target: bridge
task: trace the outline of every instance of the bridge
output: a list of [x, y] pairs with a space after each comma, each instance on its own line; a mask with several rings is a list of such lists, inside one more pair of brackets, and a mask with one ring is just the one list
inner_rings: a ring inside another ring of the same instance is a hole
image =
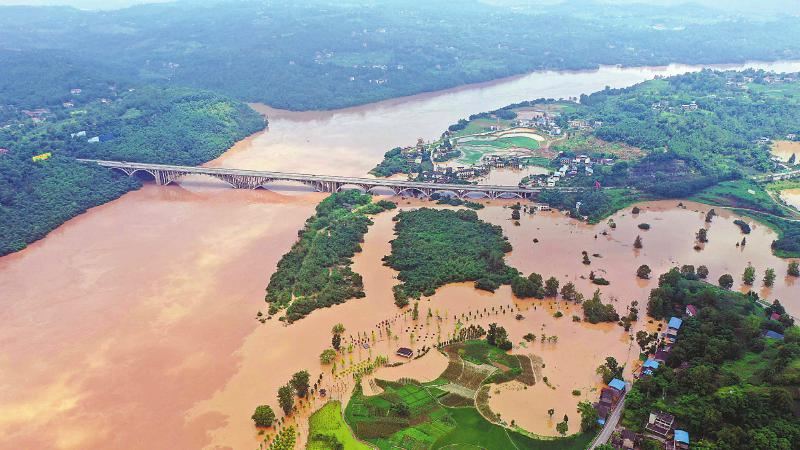
[[[265, 184], [273, 182], [298, 182], [307, 186], [318, 192], [337, 192], [345, 188], [357, 188], [369, 193], [378, 188], [390, 189], [396, 195], [417, 195], [428, 198], [435, 193], [453, 193], [459, 198], [475, 196], [493, 199], [502, 198], [532, 198], [541, 192], [544, 188], [522, 188], [518, 186], [459, 184], [445, 184], [407, 181], [390, 179], [350, 177], [236, 169], [170, 165], [84, 159], [79, 160], [85, 163], [94, 163], [130, 176], [135, 176], [140, 173], [146, 173], [153, 177], [158, 185], [169, 185], [185, 175], [206, 175], [220, 180], [237, 189], [252, 189], [265, 188]], [[587, 189], [576, 187], [549, 188], [566, 192], [579, 192]]]
[[790, 171], [773, 173], [756, 176], [752, 178], [757, 182], [767, 182], [785, 180], [800, 177], [800, 170], [792, 170]]

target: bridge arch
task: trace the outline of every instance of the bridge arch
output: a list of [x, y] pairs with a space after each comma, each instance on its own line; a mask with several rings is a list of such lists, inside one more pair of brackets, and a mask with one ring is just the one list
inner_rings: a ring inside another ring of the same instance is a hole
[[372, 194], [377, 195], [381, 195], [392, 196], [397, 195], [398, 191], [397, 188], [393, 188], [388, 186], [378, 185], [375, 185], [366, 190], [366, 192]]
[[116, 173], [131, 177], [132, 173], [123, 168], [119, 167], [110, 167], [111, 171]]
[[157, 174], [150, 170], [146, 169], [140, 169], [134, 169], [129, 175], [130, 177], [134, 177], [142, 181], [157, 181]]
[[488, 192], [484, 191], [466, 191], [462, 194], [461, 198], [464, 199], [478, 199], [485, 198], [492, 199], [492, 197]]
[[521, 199], [524, 197], [523, 196], [516, 192], [500, 192], [496, 194], [494, 198], [499, 199]]
[[410, 188], [405, 188], [399, 191], [397, 195], [401, 196], [409, 192], [415, 192], [419, 194], [423, 197], [428, 197], [428, 194], [423, 190], [419, 188], [413, 187], [408, 187]]
[[363, 193], [367, 193], [369, 189], [367, 186], [359, 184], [353, 183], [345, 183], [338, 187], [337, 192], [341, 192], [343, 191], [356, 189]]

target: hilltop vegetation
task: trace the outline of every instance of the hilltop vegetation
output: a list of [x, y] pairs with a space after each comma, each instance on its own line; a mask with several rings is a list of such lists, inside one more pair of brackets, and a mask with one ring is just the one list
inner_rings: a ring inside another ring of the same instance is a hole
[[[30, 74], [31, 86], [43, 86], [46, 94], [52, 85], [37, 80], [51, 78], [48, 71], [85, 73], [84, 66], [93, 68], [86, 78], [113, 78], [120, 74], [139, 82], [208, 88], [250, 101], [261, 101], [277, 107], [302, 110], [336, 108], [504, 77], [542, 69], [590, 69], [602, 64], [657, 65], [672, 63], [729, 63], [756, 60], [792, 59], [800, 56], [800, 25], [794, 17], [777, 15], [753, 18], [726, 10], [684, 5], [672, 7], [586, 3], [579, 4], [495, 5], [474, 0], [455, 4], [441, 0], [411, 3], [395, 0], [356, 4], [320, 0], [300, 3], [283, 0], [266, 4], [258, 2], [185, 2], [145, 5], [114, 11], [83, 11], [62, 7], [5, 7], [0, 10], [0, 40], [4, 49], [39, 55], [29, 71], [12, 64], [12, 75]], [[31, 102], [42, 102], [33, 88], [24, 97]]]
[[[728, 291], [682, 275], [676, 268], [660, 277], [658, 288], [652, 291], [647, 313], [658, 317], [681, 314], [689, 303], [698, 309], [697, 316], [685, 319], [667, 361], [653, 375], [637, 381], [627, 399], [623, 422], [629, 428], [641, 430], [651, 410], [662, 410], [675, 415], [678, 427], [689, 431], [694, 447], [710, 449], [788, 449], [800, 446], [800, 420], [797, 414], [798, 403], [796, 392], [800, 379], [800, 331], [789, 316], [782, 316], [780, 321], [767, 320], [770, 311], [782, 312], [782, 307], [763, 308], [754, 301], [757, 296]], [[784, 341], [762, 337], [766, 329], [785, 333]]]
[[348, 299], [364, 297], [362, 278], [350, 268], [354, 254], [361, 250], [360, 244], [372, 221], [366, 216], [397, 207], [394, 203], [383, 200], [372, 204], [372, 197], [354, 190], [332, 194], [316, 206], [316, 214], [307, 220], [304, 229], [300, 231], [298, 240], [279, 262], [267, 286], [266, 300], [269, 304], [269, 314], [273, 315], [286, 308], [285, 320], [290, 323], [304, 317], [316, 309], [342, 303]]
[[[63, 222], [88, 209], [116, 198], [139, 185], [138, 181], [112, 173], [108, 169], [86, 165], [75, 161], [75, 157], [180, 164], [198, 164], [217, 157], [235, 142], [264, 127], [264, 120], [246, 105], [217, 94], [186, 89], [145, 88], [116, 95], [109, 91], [107, 101], [91, 100], [77, 94], [72, 107], [52, 107], [38, 123], [14, 109], [8, 112], [0, 132], [0, 147], [8, 150], [0, 156], [0, 256], [21, 249], [29, 243], [41, 238]], [[51, 152], [52, 158], [34, 162], [31, 157]], [[97, 136], [97, 143], [88, 141]]]
[[502, 284], [509, 284], [518, 274], [517, 270], [505, 265], [504, 254], [511, 251], [511, 244], [503, 237], [501, 227], [480, 220], [475, 211], [463, 209], [455, 211], [421, 208], [413, 211], [402, 211], [397, 216], [395, 230], [398, 237], [392, 241], [392, 253], [383, 258], [387, 265], [399, 271], [398, 278], [402, 283], [394, 287], [395, 303], [401, 306], [408, 304], [408, 299], [432, 295], [437, 288], [448, 283], [464, 281], [474, 281], [477, 288], [493, 291]]

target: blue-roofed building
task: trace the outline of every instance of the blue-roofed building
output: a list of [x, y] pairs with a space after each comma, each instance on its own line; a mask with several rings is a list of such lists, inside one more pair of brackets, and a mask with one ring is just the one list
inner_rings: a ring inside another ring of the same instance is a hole
[[660, 366], [659, 362], [656, 361], [652, 359], [649, 359], [644, 362], [642, 366], [641, 373], [643, 375], [652, 375], [653, 372]]
[[688, 432], [683, 430], [675, 429], [674, 434], [674, 450], [689, 450], [689, 436]]
[[771, 330], [769, 330], [764, 333], [764, 337], [771, 339], [782, 340], [784, 339], [784, 335]]
[[610, 381], [608, 386], [618, 391], [625, 391], [626, 387], [625, 382], [622, 380], [615, 378]]
[[682, 319], [675, 317], [671, 317], [668, 323], [668, 329], [666, 333], [667, 337], [673, 340], [677, 339], [677, 334], [682, 324]]

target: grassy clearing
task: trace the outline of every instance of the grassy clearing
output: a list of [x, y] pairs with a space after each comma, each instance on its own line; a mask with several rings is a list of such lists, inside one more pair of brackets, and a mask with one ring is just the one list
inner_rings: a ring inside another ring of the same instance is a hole
[[742, 180], [725, 181], [696, 193], [688, 198], [691, 200], [712, 205], [724, 206], [734, 208], [749, 209], [785, 217], [788, 215], [784, 208], [773, 200], [763, 187], [751, 180], [741, 179]]
[[341, 445], [344, 450], [369, 450], [370, 447], [358, 441], [347, 426], [342, 415], [340, 402], [336, 401], [330, 401], [312, 415], [309, 419], [309, 441], [306, 447], [307, 450], [328, 450]]

